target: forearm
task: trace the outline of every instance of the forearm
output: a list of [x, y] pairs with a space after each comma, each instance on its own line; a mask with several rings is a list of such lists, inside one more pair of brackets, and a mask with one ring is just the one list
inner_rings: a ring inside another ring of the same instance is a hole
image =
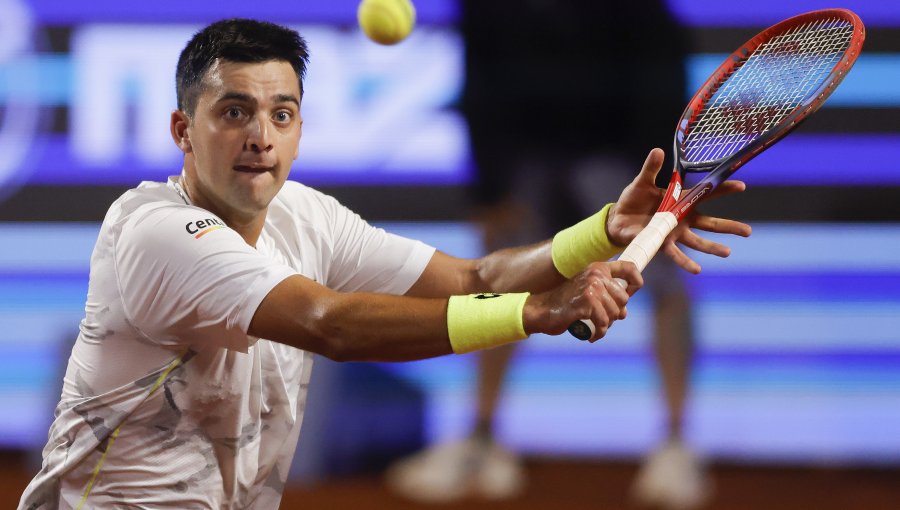
[[507, 264], [508, 273], [528, 273], [522, 267], [532, 268], [533, 276], [522, 278], [498, 278], [497, 286], [539, 285], [539, 278], [558, 279], [564, 282], [550, 291], [536, 294], [517, 294], [450, 297], [429, 298], [365, 293], [342, 293], [331, 290], [299, 275], [288, 277], [269, 292], [255, 312], [248, 329], [249, 334], [320, 354], [338, 361], [406, 361], [486, 348], [521, 339], [532, 333], [560, 334], [576, 319], [589, 318], [599, 325], [597, 338], [603, 335], [612, 321], [624, 318], [624, 307], [629, 295], [611, 278], [625, 278], [632, 293], [640, 286], [640, 275], [631, 263], [596, 264], [570, 281], [537, 269], [526, 261], [531, 257], [540, 258], [546, 249], [538, 245], [487, 257], [488, 264]]
[[311, 284], [300, 277], [291, 277], [275, 287], [263, 301], [254, 316], [249, 329], [250, 334], [314, 352], [338, 361], [403, 361], [428, 358], [452, 353], [448, 336], [446, 316], [447, 299], [426, 299], [364, 293], [341, 293], [322, 288], [312, 289]]
[[593, 262], [605, 261], [622, 250], [611, 240], [607, 228], [607, 220], [615, 204], [610, 204], [594, 215], [560, 232], [552, 239], [531, 246], [502, 250], [491, 254], [480, 260], [477, 265], [477, 273], [488, 289], [497, 292], [523, 291], [540, 292], [550, 289], [561, 283], [564, 279], [573, 277]]
[[436, 253], [419, 279], [407, 293], [408, 296], [427, 297], [447, 297], [454, 295], [488, 292], [506, 293], [511, 292], [541, 293], [553, 288], [582, 271], [589, 263], [607, 260], [620, 250], [608, 241], [605, 229], [606, 214], [601, 212], [560, 233], [553, 239], [530, 245], [499, 250], [475, 260], [459, 259], [440, 252]]
[[478, 288], [470, 288], [465, 292], [523, 292], [540, 293], [556, 287], [565, 280], [555, 267], [551, 255], [551, 241], [547, 240], [536, 244], [520, 247], [498, 250], [476, 261], [474, 269], [476, 283]]

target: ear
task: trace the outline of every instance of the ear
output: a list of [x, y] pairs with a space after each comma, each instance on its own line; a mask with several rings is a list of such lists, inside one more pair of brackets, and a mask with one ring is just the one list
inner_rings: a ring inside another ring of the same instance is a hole
[[181, 149], [183, 153], [187, 154], [192, 152], [192, 147], [189, 136], [190, 119], [182, 110], [176, 110], [172, 112], [170, 122], [170, 132], [174, 142]]
[[298, 142], [295, 148], [295, 152], [293, 156], [293, 160], [297, 160], [299, 156], [299, 144], [301, 139], [302, 141], [302, 135], [303, 121], [301, 117], [300, 122], [300, 138], [299, 136]]

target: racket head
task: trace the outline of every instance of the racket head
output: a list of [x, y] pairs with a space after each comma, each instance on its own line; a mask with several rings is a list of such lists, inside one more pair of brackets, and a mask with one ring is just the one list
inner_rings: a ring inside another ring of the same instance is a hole
[[[786, 135], [823, 104], [846, 75], [860, 54], [865, 37], [865, 29], [859, 17], [847, 9], [827, 9], [805, 13], [785, 20], [759, 33], [731, 54], [710, 77], [689, 102], [677, 126], [674, 143], [675, 165], [669, 186], [650, 227], [644, 229], [619, 258], [635, 262], [642, 269], [659, 248], [664, 238], [697, 202], [745, 163]], [[708, 148], [689, 145], [703, 133], [702, 120], [711, 107], [725, 108], [719, 120], [720, 132], [710, 130]], [[753, 71], [764, 75], [763, 86], [751, 87], [747, 91], [729, 84], [749, 73], [748, 61], [761, 55], [764, 66]], [[569, 331], [579, 339], [586, 340], [593, 336], [593, 326], [588, 319], [571, 324]], [[705, 176], [684, 195], [681, 190], [686, 183], [684, 173], [705, 172]], [[786, 88], [796, 93], [783, 105], [774, 92]], [[833, 31], [840, 35], [832, 45], [821, 48], [818, 41], [832, 41]], [[748, 95], [735, 94], [736, 101], [728, 101], [729, 88]], [[807, 80], [799, 84], [792, 83], [799, 75]], [[810, 33], [808, 38], [791, 35]]]
[[683, 180], [687, 172], [709, 172], [688, 195], [667, 205], [681, 218], [700, 197], [726, 179], [741, 166], [786, 135], [820, 107], [844, 78], [860, 54], [865, 37], [865, 26], [856, 14], [846, 9], [826, 9], [805, 13], [785, 20], [764, 30], [734, 51], [703, 84], [688, 104], [679, 120], [674, 138], [675, 170], [673, 179]]

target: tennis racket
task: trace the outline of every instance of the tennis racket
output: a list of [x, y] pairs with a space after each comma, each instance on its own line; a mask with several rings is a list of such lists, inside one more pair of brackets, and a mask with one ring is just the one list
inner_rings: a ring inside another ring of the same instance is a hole
[[[618, 260], [633, 262], [641, 272], [657, 252], [667, 236], [695, 205], [743, 165], [789, 133], [823, 104], [847, 74], [859, 55], [865, 38], [865, 29], [859, 17], [847, 9], [825, 9], [806, 13], [785, 20], [761, 32], [731, 54], [710, 77], [689, 102], [677, 125], [674, 141], [675, 168], [662, 203], [649, 223], [628, 246]], [[595, 328], [589, 320], [575, 321], [567, 330], [574, 336], [585, 341], [593, 336]], [[698, 182], [683, 193], [687, 173], [697, 174]]]

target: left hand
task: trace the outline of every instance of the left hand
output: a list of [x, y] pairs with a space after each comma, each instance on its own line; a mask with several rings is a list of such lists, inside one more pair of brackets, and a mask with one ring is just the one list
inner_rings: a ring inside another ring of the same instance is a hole
[[[619, 246], [627, 246], [651, 219], [661, 202], [666, 190], [656, 186], [655, 180], [664, 160], [664, 152], [656, 147], [649, 154], [638, 176], [624, 189], [617, 202], [610, 210], [607, 220], [607, 231], [610, 241]], [[697, 251], [721, 257], [727, 257], [731, 251], [728, 246], [703, 238], [690, 229], [694, 228], [709, 232], [739, 235], [745, 238], [751, 234], [750, 225], [734, 220], [707, 216], [692, 210], [687, 216], [664, 241], [661, 249], [677, 264], [690, 273], [697, 274], [701, 269], [700, 265], [684, 253], [676, 243], [682, 244]], [[716, 188], [709, 198], [741, 192], [747, 188], [743, 181], [727, 180]]]

